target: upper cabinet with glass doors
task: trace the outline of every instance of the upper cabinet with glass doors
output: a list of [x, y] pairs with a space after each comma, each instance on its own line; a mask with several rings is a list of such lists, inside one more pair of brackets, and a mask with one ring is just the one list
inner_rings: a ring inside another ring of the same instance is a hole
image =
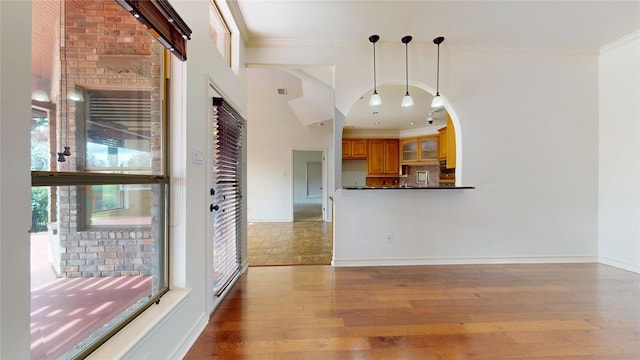
[[438, 161], [438, 135], [433, 135], [431, 136], [419, 137], [403, 139], [401, 142], [401, 163], [405, 164], [410, 163], [429, 163]]

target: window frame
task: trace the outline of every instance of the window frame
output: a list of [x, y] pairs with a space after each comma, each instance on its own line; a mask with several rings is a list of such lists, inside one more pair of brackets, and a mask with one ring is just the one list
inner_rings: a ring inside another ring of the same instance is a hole
[[[210, 13], [209, 20], [210, 38], [214, 45], [225, 61], [230, 68], [232, 65], [232, 33], [230, 28], [227, 22], [219, 8], [215, 0], [210, 0]], [[223, 28], [224, 32], [224, 52], [216, 41], [211, 37], [211, 29], [215, 30], [217, 34], [219, 29], [219, 28]], [[214, 25], [211, 20], [215, 20], [216, 22]], [[212, 19], [211, 17], [212, 13], [215, 17]]]
[[[169, 201], [170, 193], [169, 160], [169, 127], [168, 108], [169, 90], [168, 83], [170, 79], [172, 54], [165, 48], [159, 54], [161, 62], [159, 80], [160, 97], [153, 100], [160, 102], [159, 106], [160, 116], [158, 141], [160, 145], [159, 167], [154, 174], [127, 174], [90, 172], [84, 167], [86, 152], [81, 143], [75, 150], [75, 156], [79, 166], [73, 171], [57, 171], [58, 167], [54, 156], [59, 147], [57, 142], [62, 135], [51, 137], [50, 148], [52, 159], [52, 168], [48, 171], [31, 171], [31, 187], [50, 187], [54, 190], [61, 186], [122, 185], [160, 186], [157, 215], [162, 218], [155, 238], [159, 252], [155, 255], [159, 262], [156, 266], [157, 272], [153, 275], [157, 283], [152, 287], [147, 300], [135, 308], [122, 312], [116, 317], [103, 323], [110, 326], [104, 333], [100, 333], [94, 338], [90, 336], [84, 338], [77, 345], [87, 346], [71, 355], [74, 359], [84, 359], [154, 304], [158, 304], [161, 297], [170, 291], [171, 277], [170, 246], [171, 242], [169, 229], [170, 221]], [[63, 116], [59, 116], [48, 107], [53, 134], [57, 130], [61, 132], [65, 131], [63, 127]], [[74, 141], [84, 142], [86, 137], [84, 131], [80, 130], [73, 135]], [[78, 219], [76, 231], [80, 233], [89, 229], [82, 228], [83, 220]], [[44, 102], [32, 101], [31, 108], [46, 107]], [[69, 82], [68, 75], [60, 73], [58, 80], [62, 83]], [[54, 106], [60, 108], [70, 100], [61, 95], [60, 103]], [[80, 202], [81, 191], [77, 191], [79, 198], [75, 200]], [[73, 131], [66, 128], [67, 136]], [[66, 52], [63, 60], [58, 59], [61, 63], [66, 60]], [[66, 30], [62, 36], [66, 37]], [[55, 221], [55, 217], [48, 220]]]

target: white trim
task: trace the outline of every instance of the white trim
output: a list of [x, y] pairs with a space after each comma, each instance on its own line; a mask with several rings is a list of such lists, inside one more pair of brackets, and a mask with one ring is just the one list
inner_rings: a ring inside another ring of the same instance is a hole
[[598, 263], [598, 258], [590, 256], [575, 256], [557, 257], [551, 256], [549, 257], [503, 257], [481, 258], [407, 258], [385, 259], [332, 259], [332, 266], [337, 267], [352, 267], [375, 266], [404, 266], [427, 265], [478, 265], [501, 264], [534, 264], [557, 263]]
[[[161, 298], [159, 303], [152, 305], [90, 355], [89, 354], [88, 359], [121, 359], [131, 357], [138, 349], [138, 348], [154, 335], [156, 330], [161, 329], [165, 322], [186, 302], [193, 289], [173, 289], [168, 292]], [[186, 353], [189, 349], [188, 345], [190, 341], [194, 342], [207, 324], [206, 312], [200, 315], [198, 322], [192, 328], [188, 335], [182, 341], [176, 342], [180, 345], [174, 350], [174, 355], [184, 351]], [[173, 356], [172, 358], [182, 358]]]
[[629, 271], [640, 274], [640, 266], [636, 264], [631, 264], [623, 262], [618, 261], [613, 259], [603, 257], [599, 257], [599, 261], [601, 264], [606, 265], [620, 269]]
[[183, 359], [191, 348], [195, 343], [205, 329], [208, 324], [209, 317], [205, 317], [203, 313], [198, 319], [198, 320], [190, 330], [184, 340], [180, 342], [178, 347], [173, 351], [172, 356], [168, 357], [171, 359]]
[[640, 36], [640, 30], [636, 31], [631, 33], [621, 38], [603, 46], [600, 49], [600, 54], [602, 54], [613, 50], [621, 46], [623, 46], [633, 41], [639, 40]]
[[245, 259], [241, 265], [240, 263], [240, 268], [238, 272], [225, 288], [222, 294], [218, 296], [213, 296], [216, 300], [209, 310], [209, 316], [211, 316], [226, 297], [229, 292], [233, 289], [237, 281], [241, 278], [244, 273], [248, 268], [248, 259]]

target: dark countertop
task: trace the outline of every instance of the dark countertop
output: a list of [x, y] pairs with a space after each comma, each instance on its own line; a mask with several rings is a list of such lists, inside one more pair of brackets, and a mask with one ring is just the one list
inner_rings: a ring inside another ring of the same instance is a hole
[[355, 186], [343, 186], [342, 189], [349, 190], [447, 190], [470, 189], [475, 189], [475, 186], [437, 186], [415, 187], [408, 186], [406, 187], [399, 186], [379, 187]]

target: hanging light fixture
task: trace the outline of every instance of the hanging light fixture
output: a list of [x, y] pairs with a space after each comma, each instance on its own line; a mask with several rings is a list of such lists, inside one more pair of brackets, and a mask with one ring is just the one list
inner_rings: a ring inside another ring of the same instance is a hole
[[372, 106], [378, 106], [382, 104], [382, 100], [380, 95], [377, 93], [376, 82], [376, 66], [375, 47], [375, 43], [379, 40], [379, 36], [377, 35], [372, 35], [369, 37], [369, 41], [373, 44], [373, 72], [374, 86], [374, 90], [372, 95], [369, 101], [369, 105]]
[[440, 97], [439, 90], [439, 48], [440, 44], [446, 39], [443, 37], [436, 37], [433, 41], [434, 44], [436, 44], [438, 49], [437, 54], [437, 79], [436, 94], [432, 101], [431, 107], [436, 108], [443, 107], [444, 105], [442, 98]]
[[408, 84], [408, 43], [412, 40], [412, 36], [404, 36], [401, 40], [405, 45], [405, 52], [406, 74], [406, 93], [402, 100], [401, 106], [404, 107], [410, 107], [414, 105], [413, 99], [409, 93]]
[[[60, 25], [60, 43], [63, 48], [64, 59], [61, 59], [61, 76], [65, 81], [65, 86], [64, 91], [69, 92], [68, 75], [68, 61], [67, 52], [66, 33], [67, 35], [66, 24], [67, 20], [66, 15], [66, 3], [63, 1], [60, 2], [60, 14], [61, 18]], [[65, 117], [65, 129], [66, 143], [69, 144], [69, 123], [70, 119], [69, 110], [69, 95], [64, 99]], [[57, 162], [66, 162], [66, 157], [71, 155], [70, 146], [64, 146], [64, 152], [57, 152], [58, 157]], [[64, 61], [64, 66], [62, 65], [62, 61]], [[61, 98], [59, 102], [63, 102]]]

